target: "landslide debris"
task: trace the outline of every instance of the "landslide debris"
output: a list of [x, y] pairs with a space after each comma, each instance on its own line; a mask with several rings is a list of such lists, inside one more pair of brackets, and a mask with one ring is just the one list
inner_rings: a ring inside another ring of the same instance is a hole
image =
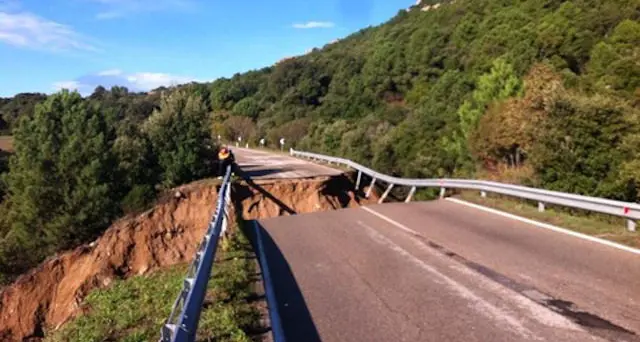
[[[169, 196], [160, 202], [152, 209], [137, 216], [124, 218], [116, 222], [96, 241], [50, 258], [0, 291], [0, 341], [39, 341], [50, 331], [58, 328], [81, 312], [81, 303], [92, 289], [108, 287], [114, 280], [147, 273], [157, 269], [190, 261], [205, 231], [217, 198], [217, 184], [210, 181], [202, 181], [178, 188], [181, 196]], [[358, 206], [360, 202], [352, 189], [354, 184], [345, 176], [321, 178], [252, 182], [242, 181], [234, 183], [232, 195], [235, 206], [245, 219], [267, 218], [283, 215], [298, 214]], [[233, 221], [236, 216], [233, 212], [230, 216]]]
[[35, 269], [20, 277], [13, 284], [6, 287], [0, 292], [0, 341], [38, 340], [50, 329], [55, 329], [79, 312], [81, 301], [92, 289], [107, 286], [115, 279], [146, 273], [157, 268], [186, 262], [194, 256], [195, 249], [207, 226], [217, 195], [216, 185], [199, 183], [180, 188], [181, 198], [169, 197], [150, 210], [137, 216], [123, 219], [115, 223], [96, 241], [48, 259]]

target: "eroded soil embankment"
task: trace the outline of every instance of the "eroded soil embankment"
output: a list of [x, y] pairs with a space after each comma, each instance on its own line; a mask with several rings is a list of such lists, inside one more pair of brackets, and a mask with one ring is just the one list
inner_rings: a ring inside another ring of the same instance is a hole
[[[144, 213], [135, 217], [122, 219], [114, 224], [96, 241], [50, 258], [35, 269], [20, 277], [17, 281], [0, 292], [0, 341], [38, 341], [50, 330], [57, 328], [80, 312], [82, 300], [92, 289], [108, 286], [113, 280], [146, 273], [159, 268], [190, 261], [205, 231], [217, 197], [217, 185], [204, 181], [178, 188], [184, 195], [180, 198], [170, 198]], [[243, 182], [235, 184], [233, 192], [234, 202], [246, 219], [263, 218], [289, 214], [297, 214], [357, 206], [350, 182], [345, 176], [331, 178], [269, 182], [259, 184]]]
[[234, 196], [235, 205], [238, 210], [242, 210], [242, 217], [247, 220], [268, 218], [286, 215], [292, 215], [339, 209], [359, 206], [363, 200], [368, 203], [376, 200], [375, 196], [367, 200], [360, 199], [353, 190], [353, 184], [350, 179], [345, 176], [334, 176], [321, 178], [294, 180], [271, 180], [251, 182], [242, 182], [236, 185]]

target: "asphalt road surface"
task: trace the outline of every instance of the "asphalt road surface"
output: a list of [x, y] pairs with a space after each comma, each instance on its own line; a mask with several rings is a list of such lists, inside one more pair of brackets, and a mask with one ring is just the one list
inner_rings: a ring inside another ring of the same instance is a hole
[[256, 150], [233, 147], [231, 148], [236, 158], [236, 162], [241, 169], [249, 176], [254, 179], [290, 179], [340, 175], [343, 172], [329, 167], [316, 164], [292, 157], [285, 154], [277, 154]]
[[635, 341], [640, 341], [640, 255], [554, 232], [448, 201], [441, 200], [427, 203], [393, 204], [263, 220], [257, 224], [284, 331], [288, 341]]

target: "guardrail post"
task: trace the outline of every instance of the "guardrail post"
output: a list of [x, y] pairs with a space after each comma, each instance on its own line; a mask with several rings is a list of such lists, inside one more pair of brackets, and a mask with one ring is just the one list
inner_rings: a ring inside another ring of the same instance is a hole
[[222, 213], [221, 213], [223, 217], [222, 218], [221, 234], [224, 236], [226, 233], [228, 222], [228, 212], [226, 208], [225, 208]]
[[394, 185], [393, 183], [389, 185], [387, 189], [382, 196], [378, 202], [379, 204], [383, 203], [386, 198], [392, 189], [393, 189]]
[[544, 212], [545, 210], [545, 203], [541, 202], [538, 202], [538, 211], [540, 212]]
[[229, 208], [231, 187], [231, 183], [230, 182], [226, 185], [225, 200], [225, 205], [223, 210], [223, 214], [222, 229], [221, 231], [223, 235], [225, 234], [228, 226], [229, 214]]
[[362, 176], [362, 172], [360, 171], [358, 171], [357, 182], [356, 180], [355, 190], [357, 191], [359, 190]]
[[405, 201], [405, 203], [409, 203], [412, 199], [412, 198], [415, 193], [417, 188], [415, 186], [413, 187], [412, 187]]
[[481, 191], [480, 193], [482, 198], [486, 198], [487, 196], [487, 195], [486, 191]]
[[447, 188], [441, 188], [440, 191], [440, 199], [443, 199], [445, 197], [446, 189]]
[[627, 230], [631, 232], [636, 232], [636, 222], [634, 220], [628, 219], [627, 220]]
[[368, 198], [370, 197], [372, 190], [374, 187], [377, 179], [375, 178], [374, 177], [369, 187], [369, 189], [368, 189], [365, 197]]

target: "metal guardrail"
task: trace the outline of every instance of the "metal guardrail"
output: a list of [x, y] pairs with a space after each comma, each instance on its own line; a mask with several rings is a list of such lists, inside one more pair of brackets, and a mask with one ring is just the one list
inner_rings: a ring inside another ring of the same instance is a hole
[[274, 284], [272, 280], [269, 266], [262, 237], [261, 229], [262, 229], [258, 221], [254, 220], [253, 222], [255, 241], [255, 248], [261, 270], [268, 310], [272, 334], [272, 342], [286, 342], [286, 338], [284, 332], [278, 306]]
[[478, 190], [484, 198], [488, 192], [511, 196], [538, 202], [539, 211], [544, 211], [546, 203], [622, 217], [627, 219], [627, 230], [636, 232], [636, 220], [640, 220], [640, 204], [636, 203], [619, 201], [534, 188], [488, 181], [457, 179], [406, 179], [389, 176], [378, 172], [347, 159], [327, 156], [319, 154], [297, 151], [291, 148], [290, 152], [292, 156], [342, 165], [349, 167], [358, 171], [358, 175], [356, 183], [356, 189], [360, 188], [362, 173], [372, 177], [372, 183], [365, 196], [369, 197], [372, 189], [376, 182], [380, 181], [389, 184], [379, 202], [383, 202], [395, 185], [411, 187], [411, 190], [405, 202], [410, 202], [417, 188], [427, 187], [432, 188], [441, 188], [440, 196], [444, 197], [447, 188], [456, 189]]
[[228, 206], [230, 202], [231, 185], [230, 180], [232, 167], [228, 166], [221, 185], [215, 212], [210, 222], [206, 233], [187, 272], [182, 289], [173, 305], [171, 313], [161, 331], [160, 342], [191, 342], [195, 340], [197, 328], [204, 299], [211, 274], [219, 239], [226, 230], [228, 222]]

